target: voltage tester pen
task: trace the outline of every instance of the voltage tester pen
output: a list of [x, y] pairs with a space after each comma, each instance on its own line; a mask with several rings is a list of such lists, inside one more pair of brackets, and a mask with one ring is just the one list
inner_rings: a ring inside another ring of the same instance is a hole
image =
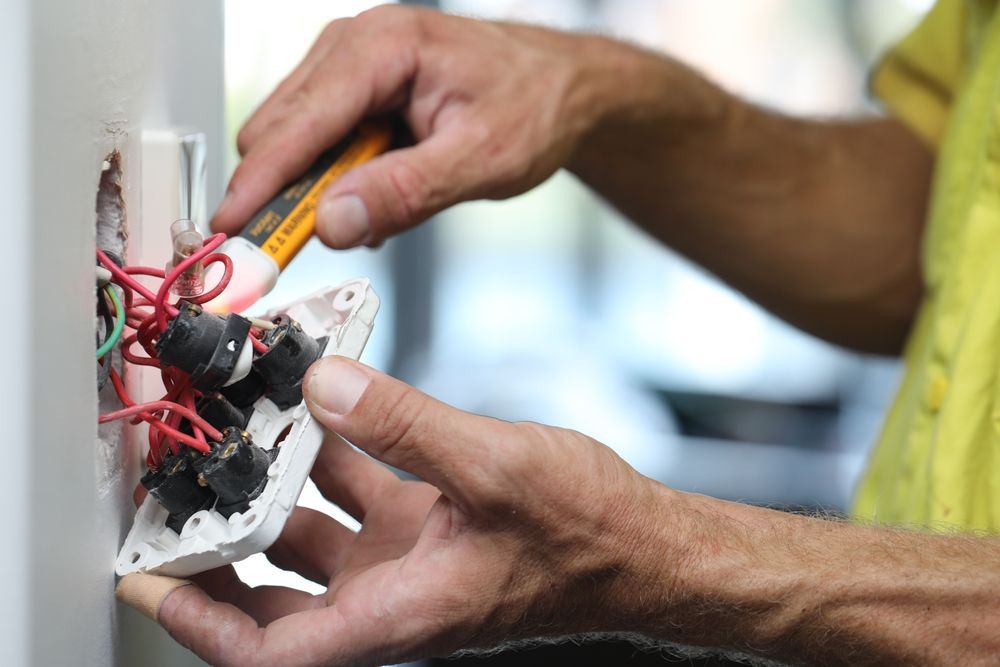
[[275, 285], [281, 272], [313, 236], [316, 225], [316, 208], [323, 191], [335, 180], [349, 170], [366, 162], [389, 149], [392, 139], [392, 126], [387, 122], [371, 122], [359, 126], [335, 146], [321, 155], [302, 177], [290, 184], [259, 211], [254, 216], [238, 235], [226, 240], [218, 250], [232, 258], [234, 270], [230, 286], [223, 295], [206, 305], [216, 312], [240, 312], [269, 292]]

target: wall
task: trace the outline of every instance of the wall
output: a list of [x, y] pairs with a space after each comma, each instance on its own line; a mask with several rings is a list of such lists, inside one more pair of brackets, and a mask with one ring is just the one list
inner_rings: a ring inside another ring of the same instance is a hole
[[[113, 560], [133, 511], [129, 494], [136, 478], [136, 454], [120, 446], [116, 438], [97, 439], [95, 394], [93, 257], [96, 195], [103, 159], [116, 150], [121, 154], [123, 197], [129, 230], [135, 234], [140, 228], [141, 128], [193, 125], [211, 137], [209, 199], [214, 204], [221, 190], [222, 84], [222, 3], [205, 0], [0, 0], [0, 91], [0, 120], [5, 128], [0, 176], [8, 218], [3, 222], [8, 257], [0, 266], [10, 331], [5, 332], [4, 399], [7, 464], [0, 495], [5, 531], [0, 559], [6, 587], [0, 601], [0, 644], [6, 665], [183, 664], [189, 660], [159, 632], [122, 613], [113, 600]], [[119, 641], [142, 636], [142, 642]]]

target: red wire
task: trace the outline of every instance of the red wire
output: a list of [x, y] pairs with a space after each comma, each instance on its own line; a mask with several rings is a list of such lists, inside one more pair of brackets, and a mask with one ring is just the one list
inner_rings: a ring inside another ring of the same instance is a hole
[[266, 354], [269, 350], [266, 344], [265, 344], [254, 336], [249, 336], [251, 344], [256, 352], [261, 355]]
[[[186, 434], [162, 421], [155, 419], [149, 422], [151, 427], [156, 428], [177, 441], [185, 444], [192, 448], [207, 454], [211, 451], [210, 446]], [[174, 454], [179, 453], [179, 447], [171, 447]]]
[[[193, 392], [189, 390], [184, 392], [181, 403], [193, 411], [196, 411], [196, 407]], [[192, 428], [195, 439], [196, 439], [203, 443], [207, 446], [207, 443], [204, 432], [196, 425], [192, 423]]]
[[198, 421], [203, 427], [208, 426], [204, 430], [215, 442], [221, 442], [222, 434], [194, 412], [184, 406], [168, 401], [155, 401], [143, 404], [136, 404], [129, 398], [119, 375], [112, 368], [111, 378], [120, 399], [128, 407], [99, 416], [98, 423], [105, 423], [128, 417], [132, 415], [138, 415], [150, 424], [150, 428], [155, 428], [189, 446], [205, 453], [210, 452], [210, 446], [168, 425], [155, 417], [153, 413], [165, 410], [170, 410], [172, 415], [179, 414], [187, 418], [194, 424]]
[[[149, 413], [149, 417], [144, 419], [154, 428], [199, 451], [206, 453], [210, 452], [210, 446], [170, 426], [152, 414], [166, 409], [177, 410], [184, 407], [167, 401], [154, 401], [149, 403], [129, 407], [99, 416], [99, 423], [105, 423], [137, 414], [144, 414]], [[221, 441], [221, 434], [213, 428], [208, 435], [216, 441]], [[182, 416], [190, 417], [185, 411]], [[215, 434], [219, 435], [218, 439], [214, 438]]]
[[123, 304], [125, 308], [127, 314], [131, 311], [134, 306], [135, 299], [133, 290], [126, 286], [119, 285], [123, 292], [124, 296], [124, 300]]
[[[115, 391], [122, 403], [128, 406], [136, 404], [128, 395], [121, 379], [117, 372], [113, 368], [108, 371]], [[129, 423], [135, 425], [140, 423], [144, 420], [141, 415], [132, 419]]]
[[172, 304], [167, 303], [167, 299], [170, 293], [170, 287], [187, 269], [202, 260], [226, 240], [226, 235], [221, 233], [214, 235], [206, 240], [202, 248], [188, 257], [173, 268], [161, 284], [156, 295], [151, 299], [154, 303], [157, 325], [160, 332], [164, 332], [167, 327], [167, 313], [172, 307], [176, 311]]
[[213, 289], [195, 297], [189, 297], [186, 300], [192, 303], [201, 304], [208, 302], [220, 295], [226, 288], [231, 280], [233, 272], [233, 267], [232, 260], [226, 255], [219, 253], [215, 253], [204, 258], [205, 267], [213, 263], [222, 262], [224, 266], [224, 270], [223, 275], [217, 284]]
[[[170, 287], [192, 265], [200, 261], [207, 265], [223, 263], [223, 275], [214, 287], [198, 296], [186, 299], [189, 303], [202, 304], [215, 299], [228, 287], [233, 275], [233, 261], [226, 255], [214, 252], [226, 238], [222, 233], [206, 239], [203, 247], [168, 272], [151, 266], [118, 266], [101, 250], [97, 249], [97, 258], [112, 274], [114, 283], [122, 290], [124, 311], [115, 315], [125, 317], [126, 325], [134, 332], [123, 339], [122, 358], [132, 364], [160, 367], [155, 345], [158, 335], [166, 329], [168, 319], [178, 314], [177, 304], [169, 303]], [[187, 374], [175, 368], [161, 368], [161, 376], [166, 393], [160, 400], [137, 405], [129, 396], [119, 374], [112, 368], [110, 374], [116, 392], [125, 408], [99, 416], [99, 423], [131, 418], [134, 424], [144, 420], [149, 423], [149, 450], [146, 457], [147, 463], [153, 470], [161, 466], [166, 449], [179, 454], [181, 444], [206, 453], [210, 451], [209, 439], [218, 443], [224, 436], [196, 412], [196, 398], [202, 394], [190, 387]], [[163, 280], [155, 292], [133, 276], [147, 276]], [[253, 334], [250, 343], [258, 354], [265, 354], [269, 348]], [[182, 432], [179, 427], [184, 420], [190, 423], [193, 435]], [[149, 356], [142, 356], [132, 349], [137, 342]]]
[[98, 248], [96, 252], [98, 260], [110, 271], [117, 280], [118, 284], [126, 287], [137, 292], [146, 298], [151, 301], [155, 300], [155, 296], [150, 290], [127, 274], [124, 270], [111, 260], [103, 251]]
[[158, 468], [162, 463], [162, 454], [160, 442], [160, 436], [161, 432], [156, 428], [150, 427], [148, 430], [148, 441], [147, 464], [154, 468]]
[[139, 328], [136, 331], [136, 336], [143, 348], [150, 357], [157, 357], [157, 354], [153, 338], [155, 334], [156, 322], [155, 315], [150, 314], [140, 324]]
[[[132, 277], [123, 269], [116, 264], [102, 251], [98, 248], [96, 252], [98, 259], [113, 275], [120, 287], [125, 287], [138, 293], [151, 303], [156, 302], [156, 295], [144, 285]], [[172, 315], [176, 315], [177, 311], [175, 307], [167, 303], [165, 307], [168, 313]], [[130, 307], [132, 304], [132, 295], [127, 295], [127, 301]]]
[[134, 333], [125, 339], [121, 347], [121, 352], [122, 358], [132, 364], [141, 366], [160, 367], [159, 361], [153, 357], [139, 356], [131, 351], [131, 347], [136, 341], [136, 337]]
[[165, 275], [165, 271], [162, 269], [158, 269], [153, 267], [137, 265], [135, 266], [126, 266], [122, 269], [129, 275], [144, 275], [163, 279]]
[[[161, 369], [161, 379], [168, 392], [159, 400], [175, 401], [187, 387], [186, 380], [181, 372], [175, 369]], [[161, 452], [165, 444], [174, 454], [179, 454], [180, 448], [176, 439], [166, 438], [158, 432], [157, 439], [157, 449]], [[170, 414], [166, 420], [167, 425], [175, 429], [179, 427], [181, 419], [180, 415]], [[204, 442], [204, 438], [197, 438], [200, 442]]]
[[136, 404], [108, 413], [99, 416], [99, 423], [106, 423], [144, 412], [151, 413], [166, 411], [179, 414], [204, 430], [206, 434], [214, 440], [220, 441], [224, 438], [221, 433], [193, 410], [175, 402], [163, 400], [158, 400], [140, 404]]
[[[169, 448], [172, 453], [176, 455], [180, 453], [180, 442], [185, 442], [186, 445], [189, 441], [176, 438], [172, 433], [164, 432], [160, 438], [160, 446], [162, 451], [164, 445]], [[182, 417], [179, 415], [171, 413], [164, 422], [174, 433], [180, 433], [179, 428]], [[199, 441], [191, 436], [184, 434], [187, 438], [189, 437], [196, 442]], [[201, 449], [201, 446], [195, 446], [196, 449]]]
[[[128, 394], [118, 373], [112, 367], [109, 371], [110, 378], [114, 389], [119, 399], [124, 405], [129, 406], [135, 404]], [[128, 422], [133, 425], [140, 424], [143, 420], [141, 414]]]
[[99, 423], [106, 423], [144, 412], [152, 413], [156, 412], [167, 411], [178, 414], [189, 420], [193, 425], [197, 425], [211, 438], [215, 441], [219, 441], [223, 439], [222, 433], [215, 428], [193, 410], [175, 402], [163, 400], [159, 400], [146, 403], [133, 405], [108, 413], [99, 416]]

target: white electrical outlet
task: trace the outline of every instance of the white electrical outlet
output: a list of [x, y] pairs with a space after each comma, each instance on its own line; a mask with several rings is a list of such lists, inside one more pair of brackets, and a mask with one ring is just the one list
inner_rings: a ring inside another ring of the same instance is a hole
[[[186, 576], [238, 561], [268, 548], [278, 537], [302, 490], [323, 440], [322, 428], [312, 418], [304, 402], [283, 410], [265, 396], [256, 401], [246, 429], [255, 444], [267, 451], [277, 447], [277, 455], [268, 469], [266, 485], [246, 511], [234, 513], [227, 518], [213, 508], [196, 512], [187, 520], [179, 534], [165, 525], [169, 513], [149, 494], [142, 503], [116, 562], [116, 573], [147, 572], [175, 576]], [[329, 337], [322, 356], [339, 355], [358, 360], [371, 332], [380, 301], [366, 278], [350, 280], [338, 287], [322, 290], [289, 305], [269, 311], [265, 316], [268, 320], [284, 313], [301, 324], [304, 331], [314, 338]]]

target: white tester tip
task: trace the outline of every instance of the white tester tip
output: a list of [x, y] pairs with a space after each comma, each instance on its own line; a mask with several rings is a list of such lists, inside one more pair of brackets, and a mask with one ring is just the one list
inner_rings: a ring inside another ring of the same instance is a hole
[[[206, 310], [220, 314], [233, 312], [238, 313], [243, 311], [269, 292], [276, 285], [280, 272], [277, 263], [257, 246], [241, 237], [237, 236], [228, 239], [219, 247], [218, 252], [223, 253], [231, 258], [233, 265], [233, 276], [228, 286], [220, 296], [203, 305]], [[216, 284], [222, 273], [222, 264], [212, 263], [206, 281], [208, 285]]]

